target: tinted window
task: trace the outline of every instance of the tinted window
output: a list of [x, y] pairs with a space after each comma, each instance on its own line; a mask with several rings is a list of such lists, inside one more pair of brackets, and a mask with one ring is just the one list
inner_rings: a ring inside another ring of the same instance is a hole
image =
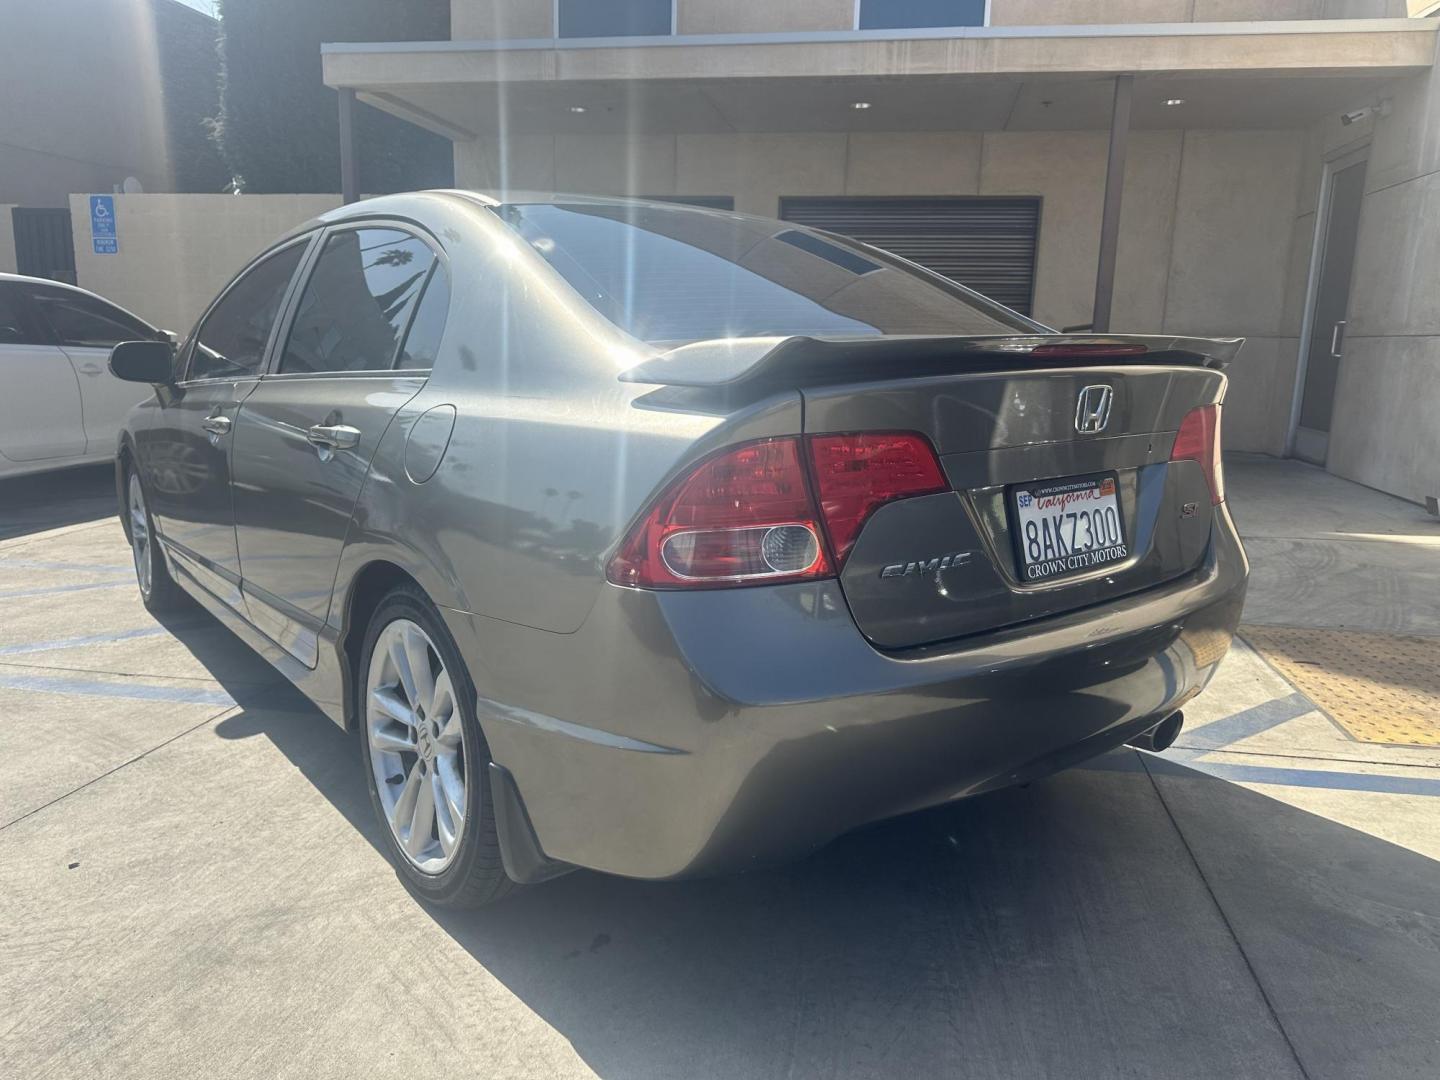
[[985, 22], [986, 0], [861, 0], [859, 14], [859, 29], [872, 29], [968, 26], [982, 26]]
[[0, 285], [0, 345], [15, 344], [39, 344], [44, 343], [28, 322], [22, 298], [17, 288], [13, 286]]
[[437, 265], [416, 311], [396, 367], [406, 369], [429, 369], [433, 367], [448, 313], [450, 292], [449, 275], [443, 265]]
[[330, 236], [307, 283], [280, 364], [281, 373], [389, 370], [395, 365], [398, 345], [435, 257], [427, 243], [400, 230], [375, 228], [343, 231]]
[[187, 377], [191, 379], [244, 377], [256, 375], [263, 362], [267, 344], [287, 288], [305, 251], [306, 243], [296, 243], [258, 263], [239, 279], [211, 311], [197, 332]]
[[672, 0], [558, 0], [559, 36], [563, 38], [656, 35], [672, 34]]
[[833, 238], [756, 219], [664, 207], [576, 203], [557, 204], [510, 204], [498, 211], [589, 303], [622, 329], [645, 341], [673, 343], [738, 336], [922, 334], [972, 335], [1029, 332], [1033, 327], [1006, 309], [932, 279], [879, 252]]
[[119, 309], [98, 299], [79, 293], [40, 287], [30, 291], [35, 308], [50, 328], [61, 345], [74, 347], [109, 348], [123, 340], [153, 340], [156, 336], [153, 329]]

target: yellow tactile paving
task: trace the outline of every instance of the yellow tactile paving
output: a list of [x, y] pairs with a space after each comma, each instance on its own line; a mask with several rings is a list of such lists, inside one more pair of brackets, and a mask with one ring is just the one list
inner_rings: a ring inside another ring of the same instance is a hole
[[1240, 634], [1286, 678], [1356, 739], [1368, 743], [1433, 747], [1440, 746], [1440, 639], [1319, 629], [1258, 626], [1245, 626]]

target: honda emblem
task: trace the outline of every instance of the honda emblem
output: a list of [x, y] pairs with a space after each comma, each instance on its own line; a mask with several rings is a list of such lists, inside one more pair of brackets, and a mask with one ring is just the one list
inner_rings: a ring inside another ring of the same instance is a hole
[[1090, 385], [1081, 390], [1078, 399], [1075, 420], [1075, 431], [1084, 434], [1096, 434], [1105, 430], [1109, 418], [1113, 395], [1112, 387], [1108, 385]]

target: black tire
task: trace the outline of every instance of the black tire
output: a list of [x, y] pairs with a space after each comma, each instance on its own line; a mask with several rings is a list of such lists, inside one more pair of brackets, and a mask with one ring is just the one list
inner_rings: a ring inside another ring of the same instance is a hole
[[[444, 908], [478, 908], [492, 903], [507, 895], [515, 886], [504, 870], [495, 824], [489, 774], [490, 752], [475, 714], [475, 692], [472, 680], [452, 636], [432, 602], [417, 585], [399, 585], [381, 601], [367, 628], [355, 676], [358, 732], [367, 787], [378, 822], [381, 839], [401, 880], [421, 901]], [[438, 873], [426, 873], [408, 859], [390, 823], [378, 789], [367, 717], [367, 685], [376, 644], [387, 627], [398, 620], [410, 620], [423, 630], [453, 683], [455, 704], [461, 719], [465, 773], [465, 816], [452, 862]]]
[[[122, 506], [122, 522], [129, 542], [143, 606], [150, 612], [158, 615], [185, 610], [192, 602], [170, 575], [156, 535], [149, 497], [138, 471], [132, 463], [125, 468], [125, 500]], [[136, 546], [134, 514], [138, 512], [134, 502], [137, 491], [139, 500], [138, 513], [143, 515], [145, 534], [148, 538], [142, 555]], [[148, 584], [142, 566], [142, 561], [148, 568]]]

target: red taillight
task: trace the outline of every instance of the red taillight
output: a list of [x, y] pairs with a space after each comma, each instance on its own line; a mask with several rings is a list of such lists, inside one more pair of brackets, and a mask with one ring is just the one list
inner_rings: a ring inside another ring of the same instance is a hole
[[734, 447], [705, 460], [688, 475], [673, 485], [629, 534], [607, 568], [607, 579], [618, 585], [654, 588], [719, 587], [799, 581], [831, 576], [832, 572], [795, 437], [761, 441]]
[[708, 588], [814, 580], [833, 576], [842, 565], [867, 517], [880, 505], [897, 499], [949, 490], [933, 448], [924, 437], [910, 432], [813, 436], [807, 440], [815, 487], [814, 496], [801, 458], [799, 437], [769, 439], [730, 448], [709, 458], [669, 488], [627, 536], [606, 570], [613, 584], [646, 588]]
[[879, 506], [898, 499], [950, 490], [933, 449], [925, 437], [911, 433], [867, 433], [861, 434], [811, 436], [809, 446], [818, 498], [838, 567], [843, 566], [865, 520]]
[[1221, 454], [1221, 405], [1213, 404], [1192, 409], [1183, 419], [1176, 436], [1170, 461], [1193, 460], [1201, 464], [1212, 498], [1212, 506], [1223, 502], [1225, 497]]

